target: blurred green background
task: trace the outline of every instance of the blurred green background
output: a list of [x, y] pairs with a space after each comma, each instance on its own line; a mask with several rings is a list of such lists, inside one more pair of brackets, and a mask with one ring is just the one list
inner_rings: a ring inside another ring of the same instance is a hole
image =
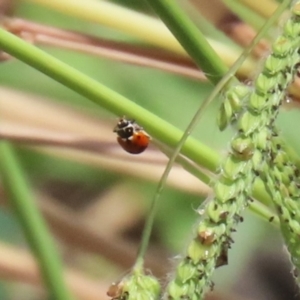
[[[44, 50], [149, 110], [181, 129], [185, 129], [199, 106], [206, 98], [212, 90], [212, 85], [194, 81], [160, 71], [126, 64], [70, 51], [44, 47]], [[141, 206], [147, 208], [156, 188], [156, 184], [135, 179], [73, 161], [72, 162], [33, 151], [25, 147], [18, 147], [18, 157], [27, 174], [33, 189], [40, 190], [47, 189], [52, 184], [65, 188], [69, 195], [67, 204], [76, 208], [88, 205], [88, 201], [98, 194], [112, 188], [115, 184], [126, 183], [143, 196]], [[260, 254], [265, 253], [266, 257], [271, 257], [271, 253], [278, 253], [283, 257], [281, 238], [273, 226], [247, 211], [244, 216], [245, 222], [240, 225], [238, 231], [234, 236], [235, 243], [229, 254], [229, 265], [218, 270], [215, 276], [216, 290], [223, 292], [240, 292], [238, 282], [242, 282], [252, 280], [251, 266], [256, 265], [253, 261]], [[193, 227], [198, 217], [195, 211], [204, 199], [200, 196], [183, 192], [167, 187], [163, 194], [156, 220], [154, 236], [157, 244], [169, 253], [170, 258], [181, 253], [191, 237]], [[0, 81], [2, 86], [51, 98], [58, 103], [63, 103], [91, 116], [101, 119], [115, 120], [116, 117], [56, 82], [19, 61], [13, 59], [1, 64]], [[126, 36], [119, 32], [54, 12], [36, 5], [20, 1], [16, 5], [14, 14], [19, 17], [44, 24], [77, 31], [116, 40], [136, 42], [132, 37]], [[193, 134], [193, 136], [225, 155], [232, 133], [229, 129], [221, 134], [216, 127], [216, 114], [220, 103], [213, 103], [206, 111]], [[299, 108], [287, 109], [283, 108], [279, 117], [278, 125], [285, 139], [299, 152], [300, 146], [297, 127], [300, 115]], [[4, 207], [0, 212], [0, 237], [2, 241], [17, 245], [26, 245], [21, 230], [12, 213]], [[15, 284], [0, 282], [0, 299], [20, 299], [21, 295], [15, 296]], [[141, 0], [125, 1], [128, 6], [148, 13], [148, 8]], [[23, 295], [23, 299], [35, 299], [33, 295]], [[276, 256], [271, 264], [275, 267], [277, 259], [282, 260]], [[141, 227], [132, 229], [140, 233]], [[79, 203], [87, 198], [85, 205]], [[278, 299], [284, 299], [277, 292]], [[62, 193], [61, 199], [67, 194]], [[279, 270], [270, 272], [276, 274]], [[261, 299], [253, 297], [248, 299]]]

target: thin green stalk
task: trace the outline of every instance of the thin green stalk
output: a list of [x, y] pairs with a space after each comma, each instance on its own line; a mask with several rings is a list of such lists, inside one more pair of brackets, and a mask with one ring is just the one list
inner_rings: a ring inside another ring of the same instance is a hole
[[158, 206], [158, 201], [160, 197], [167, 180], [168, 176], [179, 153], [182, 147], [186, 141], [188, 137], [197, 124], [198, 120], [205, 109], [209, 104], [217, 95], [223, 87], [227, 80], [222, 79], [216, 87], [211, 95], [205, 100], [197, 111], [192, 120], [186, 129], [176, 147], [171, 156], [158, 184], [156, 191], [153, 198], [148, 216], [145, 225], [137, 258], [136, 265], [137, 269], [142, 267], [145, 255], [149, 242], [153, 226], [154, 220]]
[[[262, 73], [256, 78], [252, 89], [242, 86], [244, 90], [241, 94], [240, 102], [245, 101], [245, 106], [243, 110], [239, 109], [240, 105], [234, 105], [238, 114], [237, 118], [232, 118], [232, 114], [228, 108], [229, 123], [236, 124], [236, 134], [231, 143], [231, 150], [220, 167], [220, 174], [214, 188], [214, 197], [203, 208], [201, 212], [201, 219], [197, 231], [184, 256], [177, 266], [175, 275], [168, 285], [166, 299], [203, 299], [205, 291], [209, 287], [214, 269], [218, 266], [219, 259], [230, 248], [232, 241], [231, 236], [237, 225], [242, 220], [240, 216], [244, 209], [248, 206], [253, 184], [257, 176], [262, 170], [264, 156], [273, 158], [274, 156], [267, 153], [267, 143], [270, 139], [269, 130], [277, 116], [279, 107], [285, 95], [285, 91], [293, 79], [294, 67], [298, 60], [299, 30], [299, 12], [295, 7], [293, 19], [287, 21], [282, 34], [273, 45], [273, 50], [264, 63]], [[284, 189], [285, 195], [289, 194], [290, 190]], [[288, 4], [290, 0], [285, 0], [282, 5]], [[293, 230], [297, 235], [299, 231]], [[278, 147], [274, 147], [278, 153]], [[293, 188], [297, 187], [296, 183]]]
[[171, 156], [162, 176], [161, 177], [152, 201], [150, 211], [146, 221], [138, 255], [136, 265], [137, 269], [142, 266], [144, 258], [149, 242], [155, 217], [159, 199], [167, 180], [168, 176], [177, 157], [180, 152], [182, 147], [191, 133], [195, 128], [207, 106], [213, 101], [230, 80], [234, 75], [240, 66], [245, 60], [255, 46], [281, 14], [285, 10], [289, 3], [289, 0], [286, 0], [279, 6], [272, 16], [264, 25], [260, 31], [247, 48], [245, 49], [240, 57], [217, 84], [213, 91], [206, 100], [202, 103], [189, 124], [177, 145]]
[[261, 16], [244, 5], [239, 1], [233, 0], [223, 0], [223, 2], [228, 8], [231, 11], [240, 19], [247, 24], [253, 28], [253, 29], [258, 30], [263, 26], [266, 20], [266, 19]]
[[187, 52], [206, 75], [209, 80], [214, 84], [218, 83], [228, 70], [226, 66], [207, 41], [205, 37], [198, 29], [194, 23], [187, 17], [174, 0], [146, 0], [155, 11], [170, 30]]
[[279, 18], [286, 9], [290, 3], [290, 0], [286, 0], [281, 3], [274, 12], [268, 19], [264, 24], [255, 37], [251, 42], [245, 49], [239, 58], [231, 68], [225, 77], [231, 76], [232, 74], [236, 73], [238, 69], [243, 63], [246, 59], [251, 53], [254, 48], [258, 43], [267, 33], [267, 32], [270, 28]]
[[63, 270], [52, 239], [47, 229], [47, 227], [35, 204], [28, 185], [25, 179], [25, 175], [19, 166], [13, 151], [13, 149], [8, 142], [2, 141], [0, 144], [0, 172], [3, 185], [9, 197], [10, 202], [20, 222], [31, 247], [39, 263], [42, 275], [51, 295], [50, 296], [57, 300], [67, 300], [72, 299], [66, 286], [63, 276]]
[[265, 205], [253, 199], [254, 201], [249, 204], [249, 209], [253, 212], [258, 216], [259, 216], [265, 220], [267, 220], [277, 227], [280, 225], [279, 219], [275, 212]]

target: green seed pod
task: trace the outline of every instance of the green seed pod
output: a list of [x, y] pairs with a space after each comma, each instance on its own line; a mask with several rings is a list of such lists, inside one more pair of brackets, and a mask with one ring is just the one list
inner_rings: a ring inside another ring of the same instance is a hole
[[[197, 286], [194, 280], [190, 280], [192, 281], [189, 281], [188, 286], [188, 293], [186, 294], [189, 296], [185, 298], [187, 299], [194, 300], [198, 300], [200, 299]], [[198, 284], [198, 279], [197, 282]]]
[[[292, 220], [289, 221], [289, 225], [291, 229], [292, 229], [294, 233], [298, 235], [298, 239], [299, 238], [300, 230], [300, 225], [298, 221], [290, 219]], [[299, 243], [299, 242], [296, 238], [295, 240], [295, 244]], [[299, 248], [298, 253], [300, 256], [300, 250]]]
[[291, 213], [292, 214], [296, 215], [296, 214], [300, 217], [297, 213], [300, 209], [300, 207], [298, 207], [298, 204], [289, 197], [288, 196], [285, 200], [284, 198], [284, 203], [287, 207]]
[[151, 292], [151, 294], [155, 295], [159, 295], [160, 293], [161, 287], [159, 281], [155, 277], [148, 275], [138, 275], [136, 279], [138, 285], [141, 290], [146, 290]]
[[241, 110], [242, 104], [248, 96], [250, 89], [249, 87], [245, 85], [240, 84], [235, 86], [228, 88], [230, 89], [226, 92], [224, 96], [224, 100], [220, 108], [217, 118], [217, 123], [220, 130], [223, 131], [228, 125], [230, 123], [234, 122], [237, 113]]
[[[241, 194], [251, 192], [247, 189], [253, 184], [253, 179], [251, 175], [250, 177], [248, 173], [247, 177], [246, 175], [242, 176], [238, 179], [235, 182], [236, 193], [236, 197], [235, 202], [238, 202], [238, 198], [239, 198]], [[231, 205], [235, 205], [234, 203]], [[242, 201], [244, 201], [243, 199]]]
[[249, 100], [248, 107], [255, 112], [258, 113], [265, 109], [268, 105], [267, 101], [266, 100], [266, 96], [264, 95], [260, 95], [256, 93], [252, 93]]
[[269, 107], [267, 111], [268, 111], [268, 113], [272, 115], [275, 107], [276, 111], [281, 104], [282, 104], [283, 96], [281, 93], [277, 92], [268, 96], [268, 105]]
[[[271, 94], [276, 94], [277, 92], [280, 99], [283, 94], [282, 91], [282, 89], [286, 88], [289, 84], [290, 83], [288, 74], [287, 70], [289, 70], [287, 66], [286, 68], [281, 71], [283, 72], [274, 73], [276, 74], [272, 75], [273, 78], [276, 83], [274, 86], [273, 91], [272, 89], [270, 90]], [[269, 98], [269, 95], [268, 96]]]
[[125, 277], [117, 284], [112, 284], [107, 293], [107, 295], [114, 299], [125, 300], [134, 300], [138, 299], [142, 300], [146, 299], [151, 300], [158, 300], [160, 293], [160, 286], [159, 282], [155, 277], [138, 272], [137, 273], [135, 269], [132, 274], [130, 274]]
[[217, 238], [225, 234], [227, 229], [225, 224], [224, 223], [222, 224], [218, 224], [218, 226], [216, 227], [214, 227], [215, 235], [216, 233]]
[[262, 171], [263, 164], [264, 160], [263, 155], [260, 151], [256, 150], [253, 153], [253, 155], [251, 159], [252, 166], [253, 170], [258, 171]]
[[295, 69], [295, 65], [297, 65], [299, 61], [299, 56], [298, 49], [299, 51], [300, 38], [293, 40], [294, 47], [295, 47], [293, 52], [287, 58], [288, 66], [291, 71], [293, 71]]
[[225, 177], [231, 180], [234, 180], [238, 178], [242, 172], [245, 173], [251, 170], [246, 170], [246, 165], [247, 165], [245, 161], [241, 161], [237, 158], [233, 156], [228, 156], [223, 163], [221, 167], [222, 173]]
[[300, 23], [295, 23], [294, 20], [290, 19], [286, 22], [286, 23], [284, 27], [284, 34], [288, 37], [294, 39], [299, 37], [300, 35]]
[[[199, 282], [203, 279], [201, 278], [197, 280], [196, 278], [198, 277], [194, 278], [194, 280], [190, 280], [187, 284], [188, 284], [188, 290], [186, 299], [195, 299], [195, 296], [199, 295], [198, 281]], [[200, 299], [198, 298], [200, 297], [196, 298], [196, 299]]]
[[219, 205], [217, 205], [213, 202], [209, 202], [206, 209], [208, 215], [211, 222], [216, 223], [220, 222], [220, 215], [221, 215], [228, 212], [224, 210], [224, 208]]
[[[290, 219], [290, 215], [288, 209], [286, 207], [282, 206], [281, 205], [279, 213], [280, 217], [280, 219], [284, 221], [285, 222]], [[277, 197], [281, 199], [281, 195], [278, 195]]]
[[264, 64], [264, 72], [266, 72], [271, 75], [278, 74], [276, 73], [280, 72], [285, 69], [286, 65], [286, 61], [283, 59], [279, 57], [274, 57], [276, 56], [269, 55], [266, 60]]
[[215, 196], [220, 202], [224, 203], [232, 199], [237, 196], [237, 191], [236, 186], [231, 183], [233, 182], [226, 183], [218, 181], [215, 186], [214, 188]]
[[268, 128], [264, 127], [254, 135], [253, 134], [253, 138], [254, 148], [256, 148], [260, 150], [265, 150], [267, 146], [268, 141], [270, 138], [270, 132]]
[[286, 161], [286, 153], [283, 151], [279, 151], [281, 150], [274, 149], [273, 152], [276, 153], [276, 157], [273, 159], [273, 163], [277, 165], [278, 166], [282, 166]]
[[184, 299], [185, 295], [189, 294], [188, 293], [188, 285], [186, 284], [183, 285], [175, 281], [173, 281], [168, 285], [167, 292], [169, 297], [167, 298], [171, 299], [170, 298], [175, 300], [180, 299]]
[[[227, 226], [232, 225], [235, 223], [235, 219], [234, 218], [236, 212], [237, 206], [235, 201], [232, 201], [232, 204], [228, 205], [228, 207], [227, 208], [231, 210], [224, 210], [219, 216], [219, 222], [223, 222], [227, 224]], [[226, 232], [224, 236], [228, 236], [229, 234], [229, 232]], [[241, 196], [239, 195], [234, 200], [238, 199]], [[222, 240], [224, 240], [224, 237], [222, 237]]]
[[281, 169], [280, 171], [276, 165], [274, 165], [272, 169], [272, 176], [275, 181], [275, 183], [278, 187], [278, 183], [281, 183], [282, 181], [282, 174]]
[[296, 182], [292, 181], [292, 183], [291, 181], [288, 187], [288, 191], [291, 196], [292, 197], [294, 197], [292, 198], [296, 200], [292, 202], [300, 201], [300, 193], [298, 184]]
[[[207, 211], [206, 211], [209, 218], [210, 222], [217, 224], [221, 223], [219, 222], [224, 222], [227, 218], [234, 215], [236, 207], [235, 208], [234, 203], [230, 203], [230, 205], [217, 205], [216, 207], [215, 203], [209, 203], [207, 207]], [[231, 211], [228, 211], [228, 209], [231, 209]]]
[[221, 107], [218, 112], [217, 115], [217, 125], [220, 131], [224, 131], [227, 127], [229, 124], [229, 120], [226, 116], [224, 112]]
[[242, 106], [242, 104], [248, 96], [250, 91], [250, 87], [247, 87], [249, 86], [239, 84], [230, 88], [230, 89], [226, 94], [226, 98], [229, 101], [234, 112], [239, 112]]
[[200, 261], [204, 261], [211, 257], [210, 248], [210, 247], [203, 245], [197, 240], [194, 239], [190, 244], [188, 248], [188, 255], [194, 264], [196, 264], [200, 262]]
[[254, 146], [253, 145], [252, 139], [248, 137], [243, 138], [241, 137], [236, 137], [238, 138], [234, 138], [231, 143], [231, 148], [233, 151], [233, 152], [239, 159], [248, 160], [252, 157], [253, 153]]
[[224, 109], [224, 111], [225, 113], [229, 120], [230, 119], [231, 119], [234, 113], [234, 110], [231, 104], [229, 99], [227, 98], [226, 97], [223, 103]]
[[263, 121], [268, 118], [268, 112], [263, 110], [260, 114], [256, 114], [252, 112], [248, 111], [249, 112], [245, 112], [239, 120], [238, 125], [238, 129], [242, 131], [243, 132], [245, 136], [249, 136], [249, 135], [263, 127]]
[[282, 198], [285, 199], [289, 197], [289, 195], [290, 197], [289, 192], [286, 186], [281, 182], [280, 181], [279, 190]]
[[141, 293], [135, 293], [137, 294], [131, 297], [131, 296], [127, 299], [130, 300], [155, 300], [152, 296], [151, 294], [146, 291], [142, 291]]
[[278, 81], [276, 77], [262, 73], [260, 73], [255, 82], [255, 87], [257, 92], [262, 94], [264, 95], [269, 93], [275, 89]]
[[291, 45], [290, 41], [287, 37], [281, 36], [279, 36], [273, 44], [272, 47], [273, 55], [281, 57], [285, 57], [289, 55], [290, 53]]
[[[283, 159], [285, 155], [280, 155], [281, 157], [282, 175], [282, 181], [284, 185], [288, 186], [292, 179], [293, 180], [294, 178], [294, 168], [290, 165], [285, 165], [285, 161]], [[280, 151], [279, 153], [283, 152], [284, 151]], [[280, 165], [281, 164], [278, 164], [278, 168]], [[276, 156], [275, 160], [275, 162], [277, 158]]]
[[221, 131], [225, 130], [228, 125], [231, 121], [233, 114], [233, 112], [230, 104], [225, 98], [225, 101], [222, 103], [220, 108], [218, 112], [217, 119], [217, 123], [220, 130]]
[[194, 277], [197, 271], [196, 267], [192, 263], [189, 259], [187, 259], [179, 263], [176, 271], [177, 275], [177, 279], [182, 283], [184, 284], [189, 280]]

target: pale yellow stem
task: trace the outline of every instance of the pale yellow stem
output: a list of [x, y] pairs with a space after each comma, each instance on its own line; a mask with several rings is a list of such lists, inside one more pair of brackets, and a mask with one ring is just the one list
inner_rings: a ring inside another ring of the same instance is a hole
[[268, 18], [273, 14], [276, 9], [278, 5], [278, 4], [276, 1], [272, 0], [263, 0], [265, 1], [257, 0], [240, 0], [238, 1], [244, 4], [244, 5], [249, 7], [250, 9], [254, 11], [260, 15], [265, 18]]
[[[177, 41], [168, 29], [160, 20], [105, 1], [93, 0], [24, 0], [22, 1], [38, 4], [65, 14], [70, 15], [76, 18], [88, 20], [88, 21], [98, 23], [107, 27], [116, 29], [120, 31], [135, 37], [145, 42], [179, 54], [187, 55], [185, 51]], [[211, 39], [207, 39], [214, 49], [228, 66], [232, 65], [241, 53], [241, 50], [237, 47], [228, 46]], [[249, 58], [240, 69], [240, 74], [247, 75], [253, 71], [255, 64], [254, 60]]]

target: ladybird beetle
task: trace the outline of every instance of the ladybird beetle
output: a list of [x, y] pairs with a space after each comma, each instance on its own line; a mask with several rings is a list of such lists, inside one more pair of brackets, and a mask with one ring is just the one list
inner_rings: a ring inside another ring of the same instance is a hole
[[130, 120], [123, 117], [119, 121], [113, 131], [118, 135], [117, 140], [120, 145], [123, 149], [129, 153], [133, 154], [137, 154], [141, 153], [149, 146], [150, 136], [144, 131], [142, 127], [137, 124], [134, 120]]

